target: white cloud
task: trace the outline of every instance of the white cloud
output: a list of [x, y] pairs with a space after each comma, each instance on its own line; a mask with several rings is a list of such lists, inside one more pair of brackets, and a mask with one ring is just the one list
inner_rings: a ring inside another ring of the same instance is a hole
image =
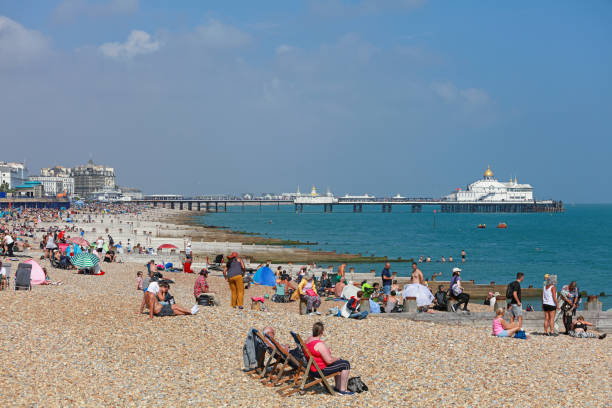
[[488, 104], [490, 100], [488, 93], [481, 89], [473, 88], [459, 89], [451, 82], [448, 81], [444, 82], [436, 82], [431, 85], [432, 90], [441, 98], [448, 103], [461, 103], [468, 106], [480, 106]]
[[210, 20], [206, 25], [197, 27], [192, 36], [193, 40], [202, 45], [211, 48], [237, 48], [247, 45], [251, 40], [250, 35], [233, 26], [222, 23], [216, 20]]
[[461, 96], [470, 104], [475, 105], [483, 105], [489, 103], [489, 96], [484, 90], [472, 88], [468, 88], [460, 92]]
[[110, 0], [102, 2], [96, 2], [89, 0], [63, 0], [56, 8], [54, 12], [54, 19], [62, 21], [71, 20], [79, 16], [84, 15], [90, 17], [99, 17], [113, 15], [122, 15], [134, 13], [139, 10], [139, 0]]
[[289, 53], [295, 50], [295, 47], [289, 45], [283, 44], [276, 48], [276, 54], [279, 55]]
[[0, 65], [16, 65], [29, 62], [48, 53], [50, 44], [49, 40], [38, 31], [27, 29], [17, 22], [10, 19], [4, 16], [0, 16]]
[[456, 86], [450, 82], [438, 82], [431, 85], [434, 92], [440, 97], [447, 102], [451, 102], [455, 100], [458, 92]]
[[115, 42], [102, 44], [99, 48], [99, 50], [104, 56], [114, 58], [131, 58], [137, 55], [147, 54], [155, 52], [160, 48], [160, 44], [158, 41], [154, 41], [148, 33], [138, 30], [132, 30], [127, 39], [126, 42], [122, 43]]

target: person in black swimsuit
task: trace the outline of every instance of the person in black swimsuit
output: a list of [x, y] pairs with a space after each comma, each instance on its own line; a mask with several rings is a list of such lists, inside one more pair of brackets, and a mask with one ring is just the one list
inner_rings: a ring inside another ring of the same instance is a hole
[[597, 338], [602, 339], [606, 337], [605, 333], [599, 336], [594, 333], [587, 332], [587, 327], [593, 325], [592, 323], [585, 321], [583, 316], [579, 315], [576, 321], [571, 324], [571, 329], [568, 334], [572, 337], [581, 338]]

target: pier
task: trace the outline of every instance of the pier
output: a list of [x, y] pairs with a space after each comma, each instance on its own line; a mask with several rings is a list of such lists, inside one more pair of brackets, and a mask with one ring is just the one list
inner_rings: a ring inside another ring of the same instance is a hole
[[141, 204], [147, 204], [157, 207], [195, 211], [218, 212], [226, 212], [228, 206], [242, 206], [243, 210], [247, 206], [275, 206], [279, 209], [281, 205], [293, 205], [297, 213], [303, 212], [305, 206], [318, 206], [326, 213], [333, 213], [335, 206], [351, 206], [354, 213], [362, 213], [364, 206], [377, 207], [384, 213], [392, 213], [394, 206], [409, 206], [412, 213], [421, 213], [426, 206], [439, 208], [441, 213], [535, 213], [539, 212], [554, 213], [564, 211], [563, 202], [554, 200], [519, 202], [491, 202], [483, 201], [465, 202], [453, 201], [443, 198], [439, 199], [427, 198], [371, 198], [329, 197], [321, 196], [290, 199], [271, 199], [209, 198], [205, 199], [193, 198], [167, 199], [145, 199], [132, 201]]

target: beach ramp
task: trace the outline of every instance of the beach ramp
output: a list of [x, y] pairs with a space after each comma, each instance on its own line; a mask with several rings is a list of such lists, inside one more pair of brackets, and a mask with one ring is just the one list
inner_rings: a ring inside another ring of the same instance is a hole
[[254, 275], [253, 280], [257, 284], [265, 286], [276, 286], [276, 278], [274, 273], [272, 269], [267, 266], [262, 266], [264, 267], [259, 268]]

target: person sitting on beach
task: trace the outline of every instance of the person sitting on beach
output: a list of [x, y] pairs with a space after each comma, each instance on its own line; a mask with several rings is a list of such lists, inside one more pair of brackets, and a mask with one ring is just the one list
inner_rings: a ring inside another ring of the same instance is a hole
[[453, 270], [453, 277], [451, 281], [451, 285], [450, 290], [452, 297], [456, 299], [457, 303], [450, 306], [454, 312], [458, 310], [460, 305], [463, 304], [463, 311], [469, 312], [468, 308], [467, 308], [470, 298], [469, 294], [463, 292], [463, 288], [461, 285], [461, 278], [460, 276], [461, 272], [460, 268], [455, 267]]
[[218, 306], [219, 304], [218, 298], [214, 292], [210, 292], [209, 286], [207, 280], [208, 275], [208, 271], [203, 268], [199, 273], [199, 275], [194, 284], [194, 296], [197, 303], [201, 295], [205, 295], [209, 297], [213, 304]]
[[399, 312], [399, 300], [397, 296], [397, 292], [394, 290], [392, 290], [387, 298], [386, 304], [385, 304], [384, 308], [384, 312], [387, 313], [394, 313]]
[[599, 336], [594, 333], [587, 332], [587, 326], [593, 326], [593, 323], [585, 321], [583, 316], [579, 315], [575, 322], [571, 323], [571, 329], [568, 333], [571, 337], [580, 338], [597, 338], [602, 339], [606, 337], [605, 333]]
[[110, 250], [110, 247], [109, 249], [106, 253], [103, 260], [105, 262], [110, 263], [114, 262], [114, 252]]
[[302, 280], [298, 286], [298, 292], [301, 299], [306, 302], [307, 306], [307, 313], [320, 315], [320, 312], [317, 311], [318, 307], [322, 304], [319, 296], [316, 291], [316, 287], [313, 281], [313, 275], [309, 272]]
[[448, 302], [447, 291], [442, 288], [444, 288], [443, 284], [438, 286], [438, 290], [434, 295], [434, 309], [436, 310], [443, 311], [447, 311], [448, 307]]
[[359, 319], [363, 319], [367, 317], [368, 313], [367, 311], [359, 312], [361, 301], [363, 294], [361, 290], [357, 292], [356, 296], [351, 297], [344, 305], [341, 310], [341, 316], [345, 318]]
[[334, 294], [336, 298], [341, 298], [343, 290], [346, 285], [346, 283], [345, 279], [341, 278], [336, 284], [334, 287]]
[[320, 288], [322, 293], [326, 295], [333, 294], [334, 290], [331, 280], [328, 275], [327, 272], [323, 271], [321, 276], [320, 283]]
[[149, 318], [153, 319], [153, 315], [161, 317], [164, 316], [187, 315], [193, 315], [198, 313], [199, 307], [196, 305], [190, 310], [185, 309], [175, 304], [171, 304], [168, 293], [169, 285], [167, 282], [159, 282], [159, 290], [157, 294], [147, 291], [145, 294], [145, 299], [147, 306], [149, 309]]
[[[313, 324], [312, 335], [306, 340], [305, 345], [311, 355], [321, 370], [324, 376], [336, 373], [338, 373], [335, 377], [335, 391], [343, 395], [351, 395], [354, 393], [347, 390], [348, 381], [350, 374], [350, 364], [348, 361], [333, 357], [330, 349], [321, 339], [324, 332], [324, 326], [322, 322], [317, 322]], [[311, 375], [318, 376], [318, 372], [314, 366], [311, 366]]]
[[494, 336], [499, 337], [512, 337], [516, 332], [520, 330], [519, 324], [513, 323], [506, 323], [503, 317], [505, 312], [503, 308], [498, 308], [496, 312], [496, 316], [493, 320], [492, 328]]

